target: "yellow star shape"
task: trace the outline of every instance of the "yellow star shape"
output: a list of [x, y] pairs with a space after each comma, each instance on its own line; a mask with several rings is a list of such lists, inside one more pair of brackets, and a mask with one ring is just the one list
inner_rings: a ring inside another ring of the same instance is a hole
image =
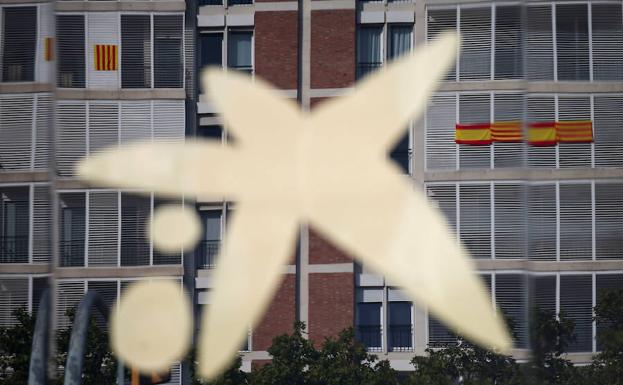
[[217, 375], [237, 351], [247, 333], [248, 327], [258, 321], [278, 286], [284, 266], [292, 255], [300, 223], [309, 223], [333, 242], [404, 290], [418, 305], [424, 305], [438, 318], [477, 343], [508, 353], [511, 343], [501, 317], [496, 316], [485, 289], [473, 272], [473, 265], [466, 251], [457, 241], [442, 217], [387, 158], [387, 151], [399, 140], [409, 119], [417, 118], [424, 110], [428, 96], [454, 60], [458, 39], [453, 35], [445, 35], [433, 43], [384, 68], [358, 84], [354, 92], [323, 105], [311, 114], [300, 112], [295, 104], [281, 97], [264, 82], [231, 72], [208, 70], [203, 77], [204, 85], [236, 140], [233, 145], [225, 146], [213, 141], [200, 141], [177, 144], [148, 143], [129, 146], [89, 158], [79, 168], [80, 175], [99, 184], [145, 189], [174, 196], [193, 195], [217, 200], [228, 199], [237, 203], [215, 274], [215, 287], [208, 313], [203, 317], [199, 349], [200, 373], [208, 379]]

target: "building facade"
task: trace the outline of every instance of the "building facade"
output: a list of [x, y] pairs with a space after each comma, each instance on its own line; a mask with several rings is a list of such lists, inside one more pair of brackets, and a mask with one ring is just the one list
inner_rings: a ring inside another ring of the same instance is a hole
[[[431, 99], [425, 115], [405, 126], [405, 135], [388, 155], [415, 186], [437, 204], [470, 252], [496, 306], [515, 321], [515, 357], [525, 360], [529, 351], [528, 318], [535, 307], [565, 313], [575, 322], [577, 338], [570, 348], [572, 361], [584, 364], [598, 349], [592, 309], [602, 288], [623, 287], [623, 5], [621, 1], [526, 2], [430, 1], [282, 0], [34, 1], [0, 0], [0, 53], [2, 77], [0, 88], [0, 326], [16, 322], [10, 313], [20, 305], [34, 311], [50, 274], [56, 278], [58, 327], [69, 327], [65, 311], [76, 305], [86, 290], [98, 290], [112, 306], [127, 285], [136, 280], [175, 279], [192, 295], [198, 321], [202, 309], [209, 304], [218, 252], [236, 203], [206, 201], [199, 197], [184, 197], [184, 203], [195, 206], [204, 224], [203, 238], [192, 253], [162, 254], [145, 238], [146, 224], [157, 207], [168, 202], [148, 191], [115, 190], [87, 184], [74, 176], [74, 162], [103, 149], [136, 140], [183, 141], [185, 137], [200, 137], [230, 143], [235, 142], [199, 82], [201, 69], [209, 64], [229, 68], [265, 79], [306, 110], [351, 91], [359, 79], [448, 29], [460, 32], [463, 41], [454, 66]], [[276, 335], [290, 332], [295, 319], [307, 323], [307, 336], [317, 344], [347, 327], [354, 327], [359, 339], [398, 370], [411, 370], [410, 359], [427, 348], [456, 343], [456, 336], [383, 277], [358, 264], [311, 226], [301, 226], [299, 239], [280, 286], [263, 319], [251, 329], [241, 352], [245, 371], [270, 360], [267, 350]], [[571, 126], [591, 127], [590, 140], [533, 142], [532, 132]], [[486, 140], [482, 143], [456, 143], [458, 130], [480, 128], [494, 136], [503, 126], [519, 132], [519, 140]], [[172, 367], [172, 383], [185, 383], [181, 364]]]

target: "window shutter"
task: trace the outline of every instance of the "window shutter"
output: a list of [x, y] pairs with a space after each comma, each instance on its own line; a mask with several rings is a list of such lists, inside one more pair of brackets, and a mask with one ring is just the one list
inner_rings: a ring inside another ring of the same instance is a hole
[[589, 80], [589, 54], [588, 31], [588, 4], [556, 4], [556, 43], [558, 80]]
[[149, 140], [152, 138], [151, 119], [151, 105], [149, 101], [121, 101], [121, 108], [120, 144], [126, 144], [129, 142], [137, 140]]
[[623, 25], [622, 4], [611, 3], [613, 4], [591, 4], [592, 22], [592, 43], [593, 65], [593, 77], [595, 81], [606, 80], [623, 80]]
[[181, 88], [183, 85], [183, 38], [183, 15], [154, 15], [154, 87], [161, 88]]
[[460, 232], [460, 239], [470, 252], [473, 258], [479, 259], [486, 258], [491, 258], [491, 209], [490, 188], [489, 184], [484, 185], [467, 184], [459, 186]]
[[596, 257], [598, 260], [611, 259], [619, 259], [623, 258], [623, 183], [619, 182], [617, 183], [595, 183], [595, 213]]
[[[201, 66], [197, 65], [199, 59], [201, 42], [199, 35], [195, 37], [194, 28], [185, 26], [184, 35], [185, 49], [184, 47], [185, 66], [186, 70], [184, 75], [185, 79], [186, 95], [187, 99], [194, 100], [196, 99], [196, 94], [200, 93], [200, 88], [197, 87], [197, 79], [200, 78], [199, 73], [200, 75]], [[196, 68], [198, 70], [192, 70]]]
[[121, 193], [121, 200], [121, 265], [124, 266], [150, 265], [150, 245], [147, 236], [147, 226], [151, 213], [151, 201], [149, 197], [134, 195], [127, 193]]
[[429, 313], [428, 318], [428, 343], [429, 347], [434, 348], [439, 348], [449, 346], [453, 346], [457, 345], [457, 335], [448, 328], [440, 321], [435, 318]]
[[88, 262], [89, 266], [116, 266], [118, 263], [118, 206], [118, 191], [90, 191], [88, 197], [89, 200], [88, 221], [89, 230], [88, 235]]
[[32, 133], [32, 125], [34, 101], [32, 96], [26, 95], [2, 95], [0, 99], [0, 170], [5, 171], [25, 171], [30, 169], [31, 163]]
[[460, 71], [459, 78], [461, 81], [472, 80], [487, 80], [491, 79], [491, 6], [484, 8], [460, 8], [460, 32], [462, 40], [459, 62], [459, 67]]
[[426, 130], [425, 134], [426, 146], [426, 166], [427, 170], [449, 169], [456, 170], [456, 159], [455, 128], [456, 120], [456, 95], [452, 93], [445, 94], [434, 94], [431, 98], [426, 113]]
[[29, 263], [29, 227], [30, 219], [29, 210], [30, 198], [29, 200], [30, 185], [23, 185], [21, 186], [6, 186], [0, 189], [0, 222], [3, 228], [0, 234], [0, 263]]
[[494, 206], [495, 224], [494, 230], [495, 242], [495, 259], [521, 259], [525, 257], [526, 228], [525, 203], [525, 189], [523, 184], [514, 184], [498, 183], [494, 185], [494, 196], [495, 202]]
[[526, 55], [527, 77], [531, 80], [553, 80], [554, 63], [553, 54], [553, 48], [552, 15], [551, 5], [541, 5], [537, 6], [527, 6], [526, 11]]
[[39, 308], [40, 302], [44, 292], [49, 286], [49, 279], [45, 275], [41, 277], [33, 277], [32, 302], [32, 313], [36, 318]]
[[[476, 123], [489, 123], [491, 110], [490, 101], [490, 95], [488, 94], [459, 94], [459, 113], [458, 122], [461, 124]], [[491, 164], [491, 146], [481, 146], [459, 145], [459, 169], [480, 168], [490, 168]]]
[[59, 194], [60, 204], [60, 219], [61, 217], [59, 246], [60, 262], [61, 266], [85, 266], [85, 244], [86, 210], [85, 193], [80, 192], [74, 193], [65, 193]]
[[492, 281], [491, 274], [480, 274], [478, 275], [482, 283], [485, 288], [490, 300], [491, 300], [492, 296], [491, 297], [492, 287]]
[[495, 5], [495, 79], [523, 79], [523, 40], [522, 35], [521, 6], [505, 6]]
[[514, 326], [511, 331], [514, 335], [515, 345], [516, 348], [527, 348], [527, 312], [526, 293], [527, 289], [525, 276], [518, 274], [496, 274], [495, 279], [495, 292], [496, 304], [504, 315], [509, 318], [510, 324]]
[[[596, 274], [596, 296], [597, 304], [599, 304], [600, 296], [604, 291], [619, 290], [623, 290], [623, 274]], [[597, 322], [597, 351], [602, 351], [602, 344], [600, 340], [601, 334], [605, 329], [610, 328], [610, 324], [605, 324], [602, 322]]]
[[[457, 11], [455, 7], [450, 9], [427, 9], [427, 41], [432, 41], [440, 34], [449, 30], [456, 32]], [[444, 79], [448, 81], [456, 81], [456, 66], [453, 66], [449, 71]]]
[[33, 232], [33, 254], [32, 258], [34, 263], [50, 263], [51, 259], [51, 253], [50, 232], [52, 227], [51, 214], [51, 206], [50, 187], [46, 185], [34, 185], [33, 216], [32, 230]]
[[29, 6], [31, 7], [7, 7], [3, 8], [2, 33], [2, 78], [3, 82], [14, 82], [35, 81], [35, 62], [37, 38], [37, 7]]
[[533, 307], [528, 310], [531, 312], [537, 309], [555, 314], [557, 301], [556, 294], [556, 276], [553, 275], [549, 276], [539, 276], [531, 276], [531, 300], [530, 302]]
[[[118, 284], [117, 281], [87, 281], [87, 291], [91, 291], [96, 292], [101, 296], [104, 302], [108, 307], [111, 312], [113, 307], [116, 303], [117, 299]], [[97, 310], [95, 313], [96, 318], [96, 322], [99, 327], [105, 329], [107, 324], [105, 319], [101, 315]]]
[[22, 307], [28, 310], [29, 297], [29, 283], [27, 277], [12, 278], [6, 277], [0, 277], [0, 288], [1, 286], [3, 291], [0, 297], [0, 327], [7, 327], [19, 324], [13, 313], [17, 309]]
[[153, 100], [153, 107], [154, 118], [153, 122], [154, 130], [153, 137], [157, 140], [175, 143], [182, 142], [184, 141], [185, 133], [185, 104], [183, 100]]
[[58, 15], [56, 22], [56, 37], [58, 57], [57, 60], [57, 86], [64, 88], [84, 88], [86, 83], [85, 68], [85, 49], [84, 45], [85, 39], [85, 20], [84, 15]]
[[60, 281], [57, 285], [57, 292], [56, 315], [59, 330], [71, 328], [72, 325], [69, 318], [66, 314], [68, 310], [75, 309], [83, 297], [85, 292], [85, 281]]
[[[576, 121], [578, 120], [591, 121], [591, 105], [590, 97], [586, 96], [577, 97], [559, 96], [558, 101], [558, 121]], [[559, 164], [560, 168], [582, 167], [587, 168], [591, 167], [591, 143], [563, 143], [559, 145]]]
[[59, 176], [73, 176], [75, 164], [86, 155], [86, 107], [85, 102], [73, 102], [59, 101], [57, 105], [56, 114], [57, 124], [56, 124], [58, 140], [56, 156], [58, 171]]
[[89, 103], [89, 151], [91, 155], [102, 150], [110, 148], [118, 145], [119, 135], [119, 106], [118, 102], [100, 101]]
[[181, 363], [177, 362], [179, 363], [174, 363], [171, 365], [170, 372], [170, 381], [166, 384], [176, 385], [181, 384]]
[[[153, 250], [153, 265], [179, 265], [182, 263], [181, 252], [181, 247], [179, 251], [171, 253], [166, 253], [159, 251], [154, 245]], [[157, 212], [158, 208], [164, 205], [171, 204], [182, 205], [182, 200], [163, 199], [155, 198], [154, 201], [154, 212]], [[192, 252], [187, 253], [191, 256], [193, 256]], [[184, 209], [189, 209], [188, 207]]]
[[151, 88], [151, 53], [152, 49], [151, 42], [151, 21], [149, 15], [135, 15], [121, 14], [121, 70], [122, 88]]
[[455, 231], [457, 227], [457, 195], [456, 186], [452, 184], [427, 185], [427, 192], [428, 198], [436, 204], [438, 208], [443, 214], [450, 227]]
[[592, 259], [592, 206], [591, 187], [590, 183], [574, 184], [561, 183], [559, 187], [560, 192], [560, 260]]
[[227, 66], [234, 69], [248, 73], [253, 73], [253, 61], [252, 57], [253, 55], [252, 50], [253, 32], [249, 31], [230, 31], [228, 35], [227, 52]]
[[556, 229], [557, 218], [556, 211], [556, 186], [553, 184], [533, 184], [528, 187], [528, 244], [529, 258], [535, 260], [556, 260], [556, 240], [557, 236]]
[[49, 126], [50, 126], [52, 113], [52, 98], [50, 94], [38, 94], [36, 97], [36, 117], [35, 150], [34, 169], [39, 170], [46, 171], [50, 163], [50, 152], [51, 142]]
[[594, 129], [595, 167], [623, 167], [623, 134], [622, 125], [623, 127], [623, 96], [594, 96]]
[[575, 325], [574, 332], [575, 336], [575, 340], [570, 343], [567, 349], [568, 352], [588, 352], [592, 351], [592, 341], [593, 337], [592, 328], [592, 275], [560, 275], [560, 308], [570, 320], [574, 321]]
[[378, 351], [382, 350], [382, 316], [383, 308], [382, 304], [383, 298], [383, 289], [378, 288], [357, 289], [356, 325], [357, 327], [357, 339], [365, 345], [370, 350]]
[[[540, 122], [555, 121], [555, 101], [553, 96], [539, 96], [531, 95], [527, 97], [527, 116], [528, 124], [532, 122]], [[556, 168], [556, 150], [555, 146], [549, 147], [542, 147], [528, 146], [528, 164], [530, 168]]]
[[[119, 42], [118, 19], [119, 15], [114, 12], [88, 12], [88, 81], [90, 89], [118, 89], [119, 70], [109, 71], [96, 70], [95, 53], [95, 45], [111, 45], [118, 46]], [[115, 57], [117, 64], [118, 69], [119, 58]], [[117, 47], [117, 55], [119, 51]]]
[[[522, 94], [495, 93], [494, 96], [494, 122], [523, 121], [524, 109], [524, 98]], [[515, 143], [493, 143], [494, 163], [494, 168], [512, 168], [523, 167], [525, 164], [525, 143], [523, 141]]]

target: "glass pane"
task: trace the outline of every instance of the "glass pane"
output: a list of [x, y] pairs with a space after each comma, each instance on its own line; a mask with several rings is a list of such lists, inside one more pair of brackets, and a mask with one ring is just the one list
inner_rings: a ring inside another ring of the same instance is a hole
[[382, 26], [367, 26], [358, 28], [357, 41], [357, 77], [360, 78], [380, 67], [382, 64], [381, 37], [382, 33]]
[[250, 73], [252, 72], [252, 32], [248, 31], [230, 31], [228, 38], [228, 67], [245, 72]]

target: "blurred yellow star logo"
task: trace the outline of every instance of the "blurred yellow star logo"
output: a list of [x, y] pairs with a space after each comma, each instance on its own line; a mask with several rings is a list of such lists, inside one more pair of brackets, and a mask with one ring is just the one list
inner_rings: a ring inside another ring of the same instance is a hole
[[203, 317], [199, 346], [199, 370], [204, 377], [211, 378], [226, 366], [245, 338], [249, 326], [258, 321], [277, 287], [285, 264], [293, 252], [300, 223], [309, 223], [355, 258], [402, 288], [417, 303], [426, 307], [438, 318], [473, 341], [503, 352], [509, 352], [511, 343], [501, 317], [497, 317], [483, 286], [473, 273], [473, 265], [467, 253], [455, 238], [442, 217], [387, 158], [387, 152], [401, 137], [409, 119], [417, 118], [424, 110], [428, 96], [453, 62], [458, 43], [455, 35], [445, 35], [433, 43], [387, 66], [358, 84], [354, 92], [323, 105], [310, 114], [299, 111], [295, 104], [281, 97], [264, 83], [237, 73], [207, 70], [202, 81], [235, 139], [234, 145], [224, 146], [219, 142], [197, 141], [182, 144], [150, 143], [131, 145], [89, 158], [80, 165], [79, 173], [88, 180], [105, 185], [143, 189], [174, 196], [190, 195], [204, 198], [234, 200], [237, 205], [215, 272], [215, 287], [208, 313]]

